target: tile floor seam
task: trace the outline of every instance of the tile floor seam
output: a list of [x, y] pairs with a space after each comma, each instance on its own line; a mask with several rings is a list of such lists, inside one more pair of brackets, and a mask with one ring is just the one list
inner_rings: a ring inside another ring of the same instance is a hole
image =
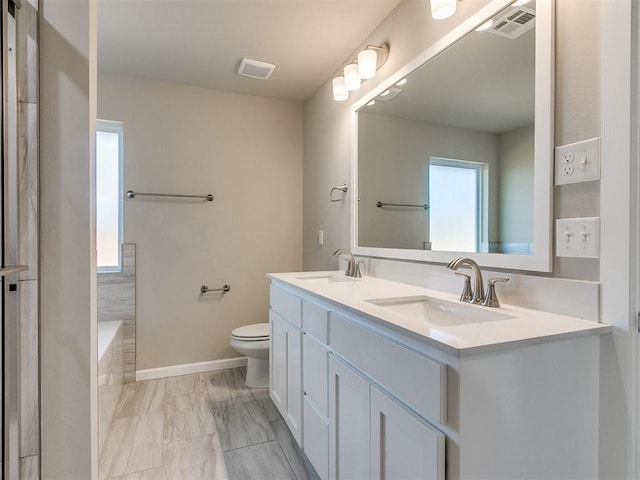
[[277, 444], [281, 451], [291, 470], [296, 478], [296, 479], [300, 480], [297, 475], [295, 469], [285, 451], [282, 445], [279, 440], [276, 439]]
[[275, 439], [271, 439], [273, 440], [267, 440], [265, 441], [239, 447], [227, 450], [223, 450], [224, 453], [234, 452], [240, 450], [250, 448], [259, 445], [261, 445], [274, 442], [278, 443], [279, 442]]
[[[192, 440], [208, 436], [219, 436], [219, 432], [215, 432], [213, 433], [207, 433], [191, 437], [181, 439], [167, 442], [163, 442], [163, 446], [165, 446], [177, 443], [183, 442], [188, 440]], [[245, 447], [240, 447], [243, 448]]]

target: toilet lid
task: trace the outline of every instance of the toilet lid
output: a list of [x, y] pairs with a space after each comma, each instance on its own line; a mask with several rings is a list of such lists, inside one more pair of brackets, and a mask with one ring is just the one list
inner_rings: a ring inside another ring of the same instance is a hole
[[240, 327], [237, 328], [232, 331], [232, 336], [237, 338], [254, 339], [269, 339], [269, 323], [259, 323], [257, 324], [253, 324]]

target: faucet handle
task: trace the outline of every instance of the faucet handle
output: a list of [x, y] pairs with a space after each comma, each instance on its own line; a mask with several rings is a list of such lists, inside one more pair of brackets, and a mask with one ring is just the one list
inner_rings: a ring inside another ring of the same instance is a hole
[[360, 268], [361, 263], [362, 264], [364, 264], [364, 261], [354, 261], [353, 276], [355, 278], [361, 278], [362, 276]]
[[488, 280], [488, 283], [486, 295], [482, 303], [483, 306], [494, 307], [500, 307], [500, 303], [499, 303], [495, 289], [495, 284], [498, 282], [506, 282], [510, 280], [507, 278], [494, 278]]
[[463, 273], [458, 272], [454, 272], [455, 275], [464, 278], [464, 283], [463, 290], [460, 297], [460, 301], [467, 302], [472, 302], [473, 294], [471, 286], [471, 277]]

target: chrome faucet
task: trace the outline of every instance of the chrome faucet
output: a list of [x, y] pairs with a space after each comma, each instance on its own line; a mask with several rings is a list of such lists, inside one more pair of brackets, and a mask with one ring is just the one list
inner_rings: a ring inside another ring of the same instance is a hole
[[447, 266], [447, 269], [456, 270], [463, 265], [468, 265], [473, 270], [474, 276], [474, 282], [472, 294], [469, 296], [468, 294], [461, 297], [462, 302], [463, 300], [470, 296], [467, 301], [474, 304], [481, 304], [484, 300], [484, 289], [482, 275], [481, 271], [477, 263], [472, 259], [464, 257], [459, 257], [450, 262]]
[[337, 257], [343, 255], [347, 256], [347, 267], [345, 273], [346, 276], [357, 278], [361, 278], [361, 273], [358, 264], [354, 258], [352, 253], [348, 250], [342, 249], [338, 249], [332, 254]]

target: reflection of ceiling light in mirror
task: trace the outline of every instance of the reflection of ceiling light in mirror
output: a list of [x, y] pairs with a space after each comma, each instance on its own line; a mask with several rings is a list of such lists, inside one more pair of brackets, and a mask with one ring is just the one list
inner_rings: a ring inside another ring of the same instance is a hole
[[408, 80], [406, 79], [408, 78], [405, 78], [396, 83], [396, 86], [401, 86], [406, 84]]
[[457, 4], [457, 0], [431, 0], [431, 9], [432, 17], [438, 20], [447, 18], [453, 15], [456, 11]]
[[388, 90], [387, 90], [381, 94], [380, 95], [377, 99], [381, 101], [388, 101], [395, 97], [401, 93], [402, 93], [402, 89], [396, 87], [392, 87]]
[[345, 78], [342, 76], [333, 79], [333, 97], [335, 101], [344, 101], [348, 99], [348, 90], [345, 83]]
[[375, 100], [371, 100], [371, 101], [367, 103], [367, 106], [371, 106], [375, 105]]
[[493, 24], [493, 19], [490, 19], [484, 23], [478, 27], [477, 26], [476, 31], [483, 31], [489, 29]]
[[511, 5], [514, 6], [519, 6], [523, 5], [527, 3], [529, 3], [530, 0], [517, 0]]
[[361, 79], [358, 67], [358, 65], [354, 63], [347, 65], [344, 69], [344, 77], [347, 89], [351, 91], [358, 90], [361, 86]]

